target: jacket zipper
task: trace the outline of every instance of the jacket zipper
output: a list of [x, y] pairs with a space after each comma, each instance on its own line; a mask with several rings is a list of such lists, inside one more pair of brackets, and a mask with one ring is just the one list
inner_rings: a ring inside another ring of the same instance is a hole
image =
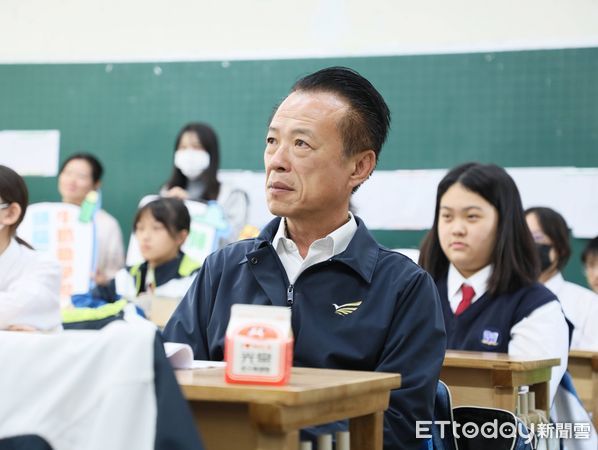
[[291, 283], [287, 289], [287, 305], [291, 308], [294, 302], [294, 287]]

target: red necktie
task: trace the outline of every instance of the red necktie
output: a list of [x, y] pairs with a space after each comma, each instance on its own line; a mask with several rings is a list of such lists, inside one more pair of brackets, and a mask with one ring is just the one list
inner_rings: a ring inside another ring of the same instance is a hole
[[455, 316], [459, 315], [469, 307], [473, 298], [475, 294], [473, 287], [466, 284], [461, 285], [462, 298], [455, 312]]

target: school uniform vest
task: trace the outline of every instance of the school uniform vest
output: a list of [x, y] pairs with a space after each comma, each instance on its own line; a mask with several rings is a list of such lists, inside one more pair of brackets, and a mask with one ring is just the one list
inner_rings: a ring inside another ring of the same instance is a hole
[[447, 335], [447, 348], [455, 350], [484, 351], [508, 353], [508, 346], [510, 339], [510, 332], [513, 326], [528, 316], [536, 309], [554, 300], [556, 296], [541, 284], [537, 283], [530, 286], [524, 287], [513, 293], [491, 297], [487, 292], [473, 303], [463, 312], [459, 316], [455, 316], [450, 306], [447, 291], [447, 278], [444, 277], [436, 282], [440, 296]]

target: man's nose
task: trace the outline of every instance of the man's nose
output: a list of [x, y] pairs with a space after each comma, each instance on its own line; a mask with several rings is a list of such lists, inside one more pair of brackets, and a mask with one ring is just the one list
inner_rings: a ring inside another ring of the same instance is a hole
[[266, 169], [270, 171], [285, 172], [290, 171], [290, 164], [288, 156], [288, 148], [285, 144], [280, 144], [273, 153], [266, 154]]

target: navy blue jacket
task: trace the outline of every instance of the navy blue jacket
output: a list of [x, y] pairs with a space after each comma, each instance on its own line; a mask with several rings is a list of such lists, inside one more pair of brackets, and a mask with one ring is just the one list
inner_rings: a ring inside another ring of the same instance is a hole
[[[191, 345], [196, 359], [222, 360], [225, 332], [229, 319], [231, 305], [237, 303], [288, 306], [292, 307], [292, 325], [294, 336], [294, 366], [402, 373], [402, 387], [391, 394], [390, 406], [385, 415], [384, 445], [386, 449], [419, 448], [420, 444], [415, 438], [415, 420], [432, 420], [433, 402], [440, 369], [443, 362], [446, 340], [440, 302], [433, 280], [429, 275], [405, 256], [379, 246], [361, 220], [357, 218], [358, 228], [347, 249], [327, 261], [314, 265], [300, 274], [294, 285], [290, 285], [285, 270], [271, 243], [281, 221], [277, 217], [255, 238], [231, 244], [207, 257], [196, 279], [164, 330], [164, 336], [167, 341], [185, 342]], [[361, 305], [353, 312], [345, 315], [337, 314], [335, 306], [360, 301]]]
[[447, 291], [447, 280], [445, 276], [437, 282], [438, 291], [440, 295], [447, 334], [447, 348], [458, 350], [483, 351], [508, 353], [508, 345], [511, 338], [510, 333], [512, 327], [528, 316], [536, 309], [552, 301], [556, 298], [554, 294], [541, 284], [537, 283], [521, 288], [514, 293], [500, 295], [494, 298], [487, 293], [483, 295], [463, 312], [459, 316], [455, 316], [450, 306]]

